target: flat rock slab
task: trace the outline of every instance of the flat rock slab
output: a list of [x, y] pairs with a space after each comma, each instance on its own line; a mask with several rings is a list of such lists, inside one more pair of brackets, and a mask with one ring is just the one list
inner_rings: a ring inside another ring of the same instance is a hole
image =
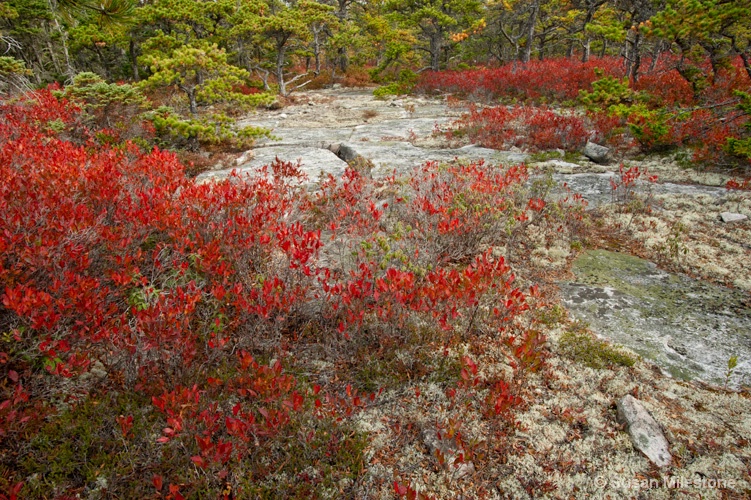
[[520, 163], [526, 158], [527, 154], [498, 151], [473, 145], [452, 149], [434, 149], [417, 147], [408, 142], [395, 141], [387, 142], [376, 143], [372, 142], [348, 143], [352, 148], [360, 155], [372, 161], [375, 167], [372, 172], [373, 178], [381, 178], [396, 173], [397, 175], [404, 174], [423, 164], [428, 161], [449, 162], [457, 159], [461, 161], [478, 161], [482, 159], [488, 163], [495, 164]]
[[[553, 174], [553, 178], [561, 184], [565, 182], [573, 192], [580, 193], [589, 203], [589, 207], [595, 207], [612, 202], [612, 188], [610, 182], [619, 178], [616, 173], [606, 172], [608, 173], [575, 173], [571, 174], [557, 173]], [[690, 196], [707, 195], [718, 198], [727, 194], [727, 190], [723, 187], [679, 184], [675, 183], [665, 182], [649, 185], [654, 195], [685, 195]], [[647, 186], [638, 187], [642, 193], [646, 193]]]
[[726, 222], [734, 222], [748, 219], [747, 215], [736, 213], [728, 212], [724, 212], [720, 214], [721, 221]]
[[739, 359], [731, 384], [741, 382], [751, 377], [751, 316], [747, 292], [727, 288], [658, 269], [654, 263], [630, 255], [598, 250], [584, 252], [571, 266], [577, 281], [560, 284], [563, 302], [574, 316], [589, 323], [593, 331], [612, 341], [623, 345], [655, 363], [673, 376], [682, 379], [699, 379], [724, 385], [728, 359], [735, 354]]
[[[291, 146], [279, 146], [253, 149], [254, 157], [246, 163], [239, 166], [235, 169], [241, 175], [247, 174], [254, 175], [264, 166], [272, 164], [277, 157], [281, 160], [295, 163], [300, 161], [302, 170], [308, 177], [310, 182], [316, 182], [321, 175], [331, 174], [338, 178], [343, 174], [347, 164], [333, 153], [327, 149], [311, 147]], [[222, 179], [228, 177], [233, 169], [225, 169], [201, 173], [197, 178], [199, 182], [211, 179]]]
[[643, 453], [656, 465], [664, 468], [672, 463], [672, 457], [669, 451], [669, 445], [658, 424], [638, 399], [630, 395], [626, 395], [617, 402], [617, 418], [620, 423], [626, 425], [631, 439], [635, 447]]

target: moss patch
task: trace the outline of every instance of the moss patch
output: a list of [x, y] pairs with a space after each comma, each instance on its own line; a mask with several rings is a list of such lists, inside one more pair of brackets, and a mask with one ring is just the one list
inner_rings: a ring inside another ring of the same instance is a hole
[[597, 338], [590, 332], [580, 326], [577, 322], [573, 328], [569, 329], [562, 334], [558, 345], [564, 354], [572, 359], [589, 367], [598, 369], [615, 366], [633, 366], [637, 360], [637, 358], [616, 346]]

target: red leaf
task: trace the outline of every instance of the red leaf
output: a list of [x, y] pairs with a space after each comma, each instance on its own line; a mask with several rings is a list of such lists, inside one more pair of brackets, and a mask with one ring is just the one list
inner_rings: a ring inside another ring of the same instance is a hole
[[394, 481], [394, 490], [397, 495], [402, 496], [406, 495], [408, 491], [407, 487], [403, 485], [396, 481]]

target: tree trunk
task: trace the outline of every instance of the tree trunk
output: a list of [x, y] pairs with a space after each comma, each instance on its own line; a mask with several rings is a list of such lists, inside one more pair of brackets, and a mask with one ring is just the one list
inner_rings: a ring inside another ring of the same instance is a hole
[[263, 68], [257, 65], [249, 69], [252, 71], [255, 71], [261, 79], [264, 87], [264, 91], [270, 91], [270, 86], [268, 81], [270, 74], [268, 70]]
[[286, 87], [284, 79], [284, 62], [285, 50], [283, 45], [281, 46], [277, 45], [276, 70], [276, 74], [278, 82], [280, 95], [285, 96], [287, 95]]
[[98, 47], [95, 42], [94, 48], [101, 65], [102, 65], [104, 72], [106, 81], [112, 81], [112, 77], [110, 69], [105, 56], [102, 52], [99, 46]]
[[750, 79], [751, 77], [751, 61], [749, 58], [748, 54], [742, 51], [741, 50], [740, 55], [740, 56], [744, 65], [744, 67], [749, 77]]
[[631, 82], [635, 82], [638, 80], [641, 61], [641, 47], [640, 47], [642, 39], [641, 33], [637, 30], [633, 30], [634, 34], [632, 39], [627, 37], [626, 44], [627, 44], [626, 51], [627, 75]]
[[439, 31], [430, 35], [430, 44], [431, 68], [434, 71], [439, 71], [440, 69], [441, 36]]
[[339, 68], [342, 73], [346, 73], [348, 66], [348, 59], [346, 50], [344, 47], [340, 47], [337, 51], [338, 55], [338, 64]]
[[135, 41], [131, 38], [129, 45], [129, 54], [131, 66], [132, 73], [134, 81], [137, 82], [140, 80], [140, 76], [139, 71], [137, 60], [136, 47]]
[[[344, 75], [348, 68], [348, 61], [347, 52], [345, 47], [339, 47], [337, 50], [337, 64], [340, 70]], [[338, 0], [338, 10], [336, 14], [343, 26], [348, 17], [348, 6], [351, 0]]]
[[653, 72], [657, 67], [660, 55], [663, 50], [662, 43], [658, 41], [655, 45], [652, 55], [652, 59], [649, 67], [648, 72]]
[[530, 61], [531, 57], [534, 35], [538, 12], [538, 6], [536, 2], [531, 8], [532, 8], [528, 22], [526, 43], [524, 51], [522, 55], [522, 62], [526, 64]]
[[316, 76], [320, 75], [321, 69], [321, 48], [322, 44], [320, 38], [321, 32], [323, 28], [318, 29], [314, 29], [314, 45], [313, 43], [314, 50], [314, 54], [315, 68], [314, 73]]
[[52, 0], [48, 0], [48, 5], [52, 12], [52, 16], [55, 27], [59, 34], [61, 39], [61, 43], [66, 65], [66, 75], [71, 80], [75, 76], [76, 72], [71, 62], [67, 41], [67, 32], [64, 31], [58, 19], [55, 7], [52, 2]]
[[750, 79], [751, 77], [751, 61], [747, 52], [738, 47], [736, 37], [734, 36], [729, 36], [731, 43], [731, 48], [740, 56], [743, 63], [745, 69]]
[[[50, 53], [50, 57], [52, 61], [53, 66], [55, 69], [56, 73], [61, 74], [65, 73], [60, 65], [54, 49], [48, 36], [46, 41], [47, 47], [48, 52]], [[37, 58], [40, 64], [43, 68], [42, 60], [37, 53]], [[31, 45], [35, 47], [35, 43]]]
[[589, 37], [587, 36], [584, 41], [583, 43], [583, 47], [582, 62], [584, 63], [588, 62], [589, 59], [591, 54], [591, 41]]
[[196, 87], [189, 87], [181, 85], [178, 87], [185, 92], [188, 97], [189, 101], [190, 112], [192, 115], [196, 115], [198, 113], [197, 108], [196, 91]]
[[596, 12], [606, 1], [596, 1], [594, 2], [586, 2], [587, 6], [587, 11], [581, 29], [584, 37], [583, 48], [582, 62], [587, 63], [591, 55], [591, 39], [587, 31], [587, 27], [592, 21]]

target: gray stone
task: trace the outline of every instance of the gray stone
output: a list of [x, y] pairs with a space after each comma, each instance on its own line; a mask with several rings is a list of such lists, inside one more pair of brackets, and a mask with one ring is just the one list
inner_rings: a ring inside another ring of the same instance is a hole
[[339, 158], [346, 162], [354, 161], [360, 155], [353, 147], [345, 143], [339, 145], [338, 149], [335, 153]]
[[634, 446], [643, 453], [655, 464], [660, 467], [665, 467], [671, 464], [672, 460], [668, 443], [656, 421], [636, 398], [630, 395], [625, 395], [617, 404], [617, 416], [619, 423], [626, 425]]
[[603, 164], [608, 164], [611, 160], [610, 149], [604, 146], [599, 145], [590, 141], [588, 141], [582, 153], [596, 163]]
[[[591, 250], [580, 254], [571, 267], [576, 282], [560, 283], [562, 301], [574, 317], [589, 324], [592, 330], [611, 341], [624, 346], [656, 364], [675, 378], [684, 379], [698, 379], [717, 384], [724, 384], [728, 359], [735, 354], [741, 360], [751, 359], [751, 308], [747, 303], [749, 292], [716, 285], [703, 280], [661, 270], [655, 264], [631, 255], [600, 250]], [[751, 378], [751, 364], [740, 362], [735, 371], [738, 380]]]
[[[612, 202], [612, 188], [610, 181], [615, 178], [613, 172], [601, 173], [576, 173], [570, 174], [558, 172], [553, 175], [554, 180], [560, 183], [567, 183], [572, 192], [581, 193], [588, 202], [590, 207], [596, 207]], [[680, 184], [665, 182], [650, 185], [653, 195], [681, 195], [692, 196], [707, 195], [717, 199], [725, 195], [727, 191], [724, 187]]]
[[[257, 174], [263, 166], [272, 164], [277, 157], [281, 160], [295, 163], [300, 160], [302, 172], [308, 176], [309, 182], [314, 182], [322, 175], [330, 174], [339, 178], [344, 172], [347, 164], [328, 149], [312, 147], [288, 146], [259, 148], [254, 150], [254, 157], [236, 169], [241, 176], [248, 174], [253, 175]], [[226, 169], [215, 171], [205, 172], [197, 177], [197, 181], [201, 182], [213, 179], [220, 179], [228, 177], [232, 170]]]
[[724, 212], [720, 214], [721, 220], [726, 223], [729, 222], [734, 222], [748, 219], [747, 215], [736, 213], [728, 212]]

